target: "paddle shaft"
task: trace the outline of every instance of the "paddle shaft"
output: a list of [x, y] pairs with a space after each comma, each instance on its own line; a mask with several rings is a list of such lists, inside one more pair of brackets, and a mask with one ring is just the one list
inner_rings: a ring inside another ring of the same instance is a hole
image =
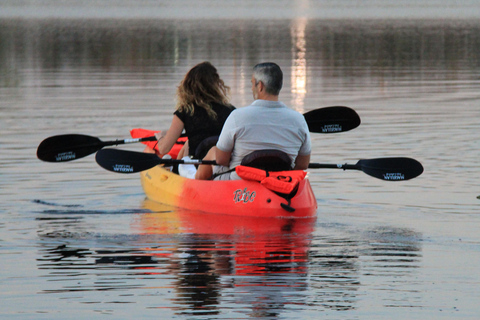
[[357, 165], [347, 164], [334, 164], [316, 163], [309, 163], [309, 164], [308, 168], [313, 169], [321, 169], [319, 168], [334, 169], [353, 170], [362, 170]]
[[126, 144], [142, 142], [151, 141], [157, 141], [157, 138], [154, 136], [149, 136], [151, 137], [137, 138], [131, 138], [122, 140], [108, 141], [101, 143], [103, 144], [102, 147], [116, 145]]
[[[172, 165], [184, 164], [205, 165], [219, 165], [213, 160], [189, 159], [159, 159], [157, 164], [161, 164], [169, 166]], [[362, 168], [356, 165], [348, 164], [336, 164], [314, 163], [309, 163], [308, 168], [311, 169], [323, 169], [321, 168], [330, 169], [356, 170], [362, 170]]]
[[190, 159], [161, 159], [159, 158], [158, 164], [162, 164], [170, 166], [171, 165], [185, 164], [204, 165], [219, 165], [213, 160]]

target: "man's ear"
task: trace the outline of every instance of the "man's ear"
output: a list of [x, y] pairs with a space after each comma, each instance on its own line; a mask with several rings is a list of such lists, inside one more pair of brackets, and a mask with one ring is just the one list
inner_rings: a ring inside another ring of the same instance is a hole
[[265, 86], [263, 82], [261, 81], [259, 81], [258, 84], [258, 91], [260, 92], [264, 92], [265, 88]]

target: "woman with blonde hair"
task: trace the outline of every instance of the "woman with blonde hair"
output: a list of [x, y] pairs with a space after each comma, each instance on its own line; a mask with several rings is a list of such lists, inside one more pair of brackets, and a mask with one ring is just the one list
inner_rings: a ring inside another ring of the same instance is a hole
[[219, 135], [222, 129], [224, 123], [229, 115], [235, 108], [230, 104], [229, 97], [230, 88], [224, 84], [218, 73], [216, 68], [209, 62], [202, 62], [193, 67], [185, 76], [177, 89], [177, 103], [173, 118], [169, 130], [164, 134], [156, 134], [159, 140], [158, 145], [160, 156], [168, 153], [182, 133], [184, 129], [188, 139], [188, 143], [179, 154], [179, 158], [186, 156], [201, 158], [204, 156], [195, 154], [201, 142], [210, 137]]

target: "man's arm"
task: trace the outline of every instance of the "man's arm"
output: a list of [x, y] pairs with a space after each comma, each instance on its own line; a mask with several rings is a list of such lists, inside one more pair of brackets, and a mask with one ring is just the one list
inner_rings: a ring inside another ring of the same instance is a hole
[[306, 170], [308, 167], [310, 160], [310, 155], [303, 156], [299, 155], [298, 155], [295, 160], [295, 163], [294, 170]]
[[217, 146], [216, 151], [216, 160], [217, 164], [225, 166], [229, 166], [231, 157], [231, 152], [227, 152], [220, 150]]

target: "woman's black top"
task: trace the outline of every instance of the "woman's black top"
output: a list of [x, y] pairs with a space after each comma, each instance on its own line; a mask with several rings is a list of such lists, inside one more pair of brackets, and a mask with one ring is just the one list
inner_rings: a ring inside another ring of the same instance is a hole
[[204, 108], [195, 105], [193, 115], [188, 114], [185, 112], [175, 111], [174, 114], [180, 118], [184, 124], [185, 131], [189, 141], [189, 156], [195, 156], [195, 152], [199, 144], [205, 139], [212, 136], [219, 136], [225, 122], [230, 113], [236, 108], [232, 106], [227, 106], [216, 103], [211, 103], [212, 109], [217, 113], [217, 118], [214, 119], [209, 116]]

